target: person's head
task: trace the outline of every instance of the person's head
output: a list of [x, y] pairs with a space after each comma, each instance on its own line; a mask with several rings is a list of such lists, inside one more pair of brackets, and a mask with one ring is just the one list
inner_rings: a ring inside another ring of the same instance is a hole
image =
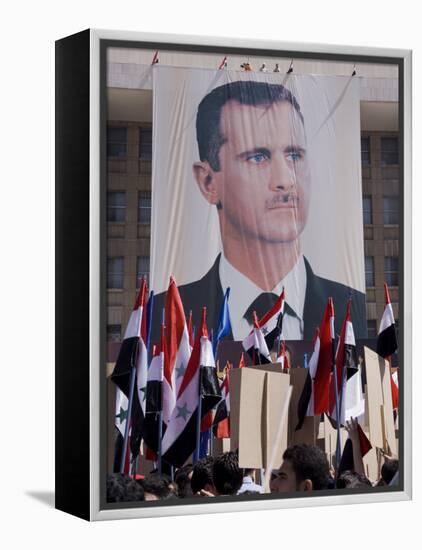
[[364, 487], [368, 486], [372, 486], [371, 482], [365, 475], [357, 473], [353, 471], [347, 470], [343, 472], [338, 478], [336, 482], [336, 488], [339, 489], [349, 488], [351, 489]]
[[381, 469], [381, 479], [386, 483], [384, 484], [389, 485], [392, 480], [397, 472], [398, 471], [399, 463], [397, 459], [394, 459], [386, 458], [384, 463]]
[[213, 470], [214, 460], [212, 456], [208, 456], [201, 459], [196, 462], [193, 468], [191, 479], [191, 485], [192, 493], [195, 495], [202, 490], [214, 494], [215, 490], [213, 479]]
[[286, 449], [283, 455], [283, 463], [272, 479], [270, 484], [271, 492], [281, 492], [308, 491], [326, 489], [329, 487], [329, 466], [324, 452], [319, 448], [315, 446], [300, 444]]
[[188, 464], [178, 469], [175, 474], [175, 481], [177, 485], [177, 493], [179, 498], [187, 498], [192, 496], [191, 481], [192, 476], [193, 472], [193, 468], [192, 464]]
[[196, 124], [200, 162], [194, 163], [193, 171], [201, 193], [209, 203], [218, 206], [222, 239], [244, 235], [249, 239], [256, 239], [273, 243], [296, 241], [305, 226], [308, 212], [310, 179], [307, 156], [307, 148], [303, 116], [296, 98], [283, 85], [249, 81], [236, 81], [216, 88], [203, 98], [198, 109]]
[[242, 485], [243, 479], [243, 471], [239, 468], [238, 457], [237, 453], [233, 452], [226, 452], [215, 459], [213, 470], [213, 477], [215, 489], [219, 495], [231, 495], [236, 494]]
[[108, 474], [106, 487], [107, 497], [107, 502], [123, 502], [140, 501], [144, 500], [144, 492], [142, 487], [133, 479], [123, 474], [118, 473]]
[[164, 474], [160, 476], [158, 473], [152, 473], [139, 482], [143, 488], [144, 492], [144, 500], [148, 501], [151, 500], [164, 500], [175, 497], [174, 491], [172, 485], [170, 478]]

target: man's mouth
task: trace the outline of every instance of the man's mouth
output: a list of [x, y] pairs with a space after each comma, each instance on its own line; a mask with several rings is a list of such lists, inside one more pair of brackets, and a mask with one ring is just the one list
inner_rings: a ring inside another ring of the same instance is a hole
[[297, 208], [298, 204], [298, 196], [294, 193], [281, 193], [266, 201], [266, 209], [286, 209]]

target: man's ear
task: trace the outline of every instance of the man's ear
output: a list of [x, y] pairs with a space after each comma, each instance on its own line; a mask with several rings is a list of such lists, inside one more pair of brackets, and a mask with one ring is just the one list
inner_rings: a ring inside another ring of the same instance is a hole
[[312, 491], [313, 489], [313, 484], [312, 480], [308, 479], [305, 480], [301, 482], [303, 492], [304, 491]]
[[206, 162], [198, 162], [194, 163], [193, 168], [193, 172], [199, 189], [204, 198], [212, 205], [218, 205], [220, 201], [217, 188], [216, 181], [217, 177], [216, 174], [209, 164], [210, 163]]

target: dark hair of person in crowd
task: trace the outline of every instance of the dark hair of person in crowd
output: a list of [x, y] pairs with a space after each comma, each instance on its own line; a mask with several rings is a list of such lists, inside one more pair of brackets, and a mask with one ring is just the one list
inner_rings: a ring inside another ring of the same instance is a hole
[[208, 456], [197, 461], [193, 467], [192, 475], [191, 480], [191, 485], [192, 493], [195, 495], [202, 490], [213, 493], [215, 492], [214, 484], [213, 479], [213, 473], [214, 457]]
[[188, 464], [178, 469], [175, 474], [175, 480], [177, 487], [177, 493], [179, 498], [188, 498], [192, 496], [191, 481], [193, 470], [193, 464]]
[[107, 495], [107, 502], [111, 503], [114, 502], [121, 502], [144, 501], [144, 490], [135, 480], [128, 476], [118, 473], [108, 474], [107, 477], [106, 489]]
[[240, 495], [240, 496], [251, 495], [257, 495], [262, 494], [257, 491], [249, 490], [245, 490], [247, 491], [243, 491]]
[[365, 487], [373, 487], [370, 481], [365, 475], [354, 472], [350, 470], [347, 470], [341, 473], [336, 482], [336, 489], [351, 489]]
[[330, 481], [329, 466], [325, 453], [318, 447], [304, 444], [300, 444], [287, 448], [283, 455], [283, 461], [288, 461], [296, 476], [296, 484], [308, 480], [312, 482], [311, 490], [320, 490], [329, 488]]
[[170, 478], [164, 474], [160, 475], [157, 473], [151, 473], [146, 477], [138, 483], [143, 487], [144, 493], [144, 500], [166, 500], [172, 498], [176, 498], [175, 489], [172, 483]]
[[384, 463], [381, 469], [381, 478], [387, 486], [391, 482], [398, 470], [399, 465], [399, 461], [396, 459], [386, 458]]
[[231, 495], [236, 494], [242, 485], [243, 479], [243, 470], [239, 468], [238, 455], [237, 453], [231, 451], [223, 454], [216, 458], [213, 467], [213, 475], [214, 485], [218, 494], [221, 495]]

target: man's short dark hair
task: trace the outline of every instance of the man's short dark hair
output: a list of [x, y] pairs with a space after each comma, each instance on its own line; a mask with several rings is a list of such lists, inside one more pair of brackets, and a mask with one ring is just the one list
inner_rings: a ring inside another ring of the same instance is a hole
[[243, 471], [239, 468], [238, 457], [237, 453], [233, 452], [226, 452], [215, 459], [213, 470], [213, 475], [214, 485], [219, 495], [229, 495], [236, 494], [242, 485], [243, 479]]
[[228, 101], [235, 101], [243, 105], [258, 106], [270, 106], [275, 103], [286, 101], [295, 108], [303, 124], [303, 116], [298, 102], [291, 92], [281, 84], [270, 84], [265, 82], [247, 81], [235, 81], [215, 88], [203, 98], [198, 107], [196, 122], [196, 129], [200, 161], [207, 161], [215, 172], [220, 170], [219, 153], [220, 147], [225, 143], [226, 139], [222, 134], [220, 128], [221, 110]]
[[192, 496], [191, 482], [189, 476], [193, 470], [193, 466], [191, 463], [180, 468], [176, 471], [174, 479], [177, 485], [177, 493], [179, 498], [187, 498]]
[[157, 473], [152, 473], [139, 482], [143, 488], [145, 493], [148, 493], [156, 496], [160, 500], [164, 500], [175, 497], [174, 491], [172, 490], [171, 483], [171, 479], [167, 476], [163, 474], [161, 476]]
[[353, 471], [347, 470], [340, 475], [336, 482], [336, 488], [340, 489], [349, 488], [357, 488], [369, 486], [372, 486], [371, 482], [365, 475], [357, 473]]
[[392, 480], [394, 476], [397, 472], [398, 471], [399, 463], [397, 459], [392, 459], [386, 458], [384, 463], [381, 469], [381, 477], [384, 482], [388, 485]]
[[107, 494], [107, 502], [121, 502], [144, 501], [144, 492], [142, 487], [133, 479], [128, 476], [118, 473], [115, 473], [107, 475], [107, 482], [106, 486]]
[[303, 481], [307, 479], [311, 480], [314, 490], [328, 489], [329, 485], [329, 467], [327, 459], [323, 451], [319, 447], [303, 444], [290, 447], [283, 453], [283, 460], [289, 461], [296, 476], [297, 481]]
[[194, 495], [201, 490], [204, 489], [207, 484], [213, 485], [213, 473], [214, 457], [208, 456], [197, 461], [194, 465], [191, 480], [191, 488]]

